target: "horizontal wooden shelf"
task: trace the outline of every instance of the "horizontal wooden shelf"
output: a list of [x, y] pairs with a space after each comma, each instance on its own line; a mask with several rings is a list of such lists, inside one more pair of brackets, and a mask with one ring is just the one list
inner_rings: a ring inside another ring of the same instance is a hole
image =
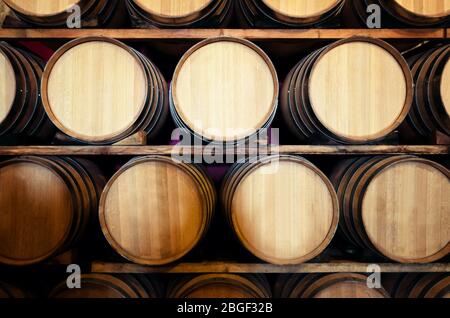
[[219, 36], [230, 36], [244, 38], [251, 40], [274, 40], [317, 39], [339, 39], [354, 36], [368, 36], [386, 39], [442, 39], [447, 37], [448, 33], [444, 28], [432, 29], [12, 29], [6, 28], [0, 30], [0, 39], [71, 39], [88, 36], [101, 36], [110, 37], [123, 40], [181, 40], [185, 39], [196, 40]]
[[[94, 262], [91, 265], [91, 271], [98, 273], [133, 273], [137, 274], [154, 273], [170, 273], [174, 274], [199, 273], [299, 273], [328, 273], [347, 272], [364, 273], [368, 272], [368, 267], [370, 263], [341, 262], [329, 263], [308, 263], [292, 266], [282, 266], [269, 264], [255, 263], [212, 262], [196, 263], [182, 263], [166, 266], [155, 267], [138, 265], [129, 263], [116, 263]], [[383, 273], [442, 272], [450, 272], [450, 264], [441, 263], [423, 264], [408, 264], [380, 263], [379, 265]]]
[[[363, 145], [284, 145], [284, 146], [265, 148], [248, 148], [226, 149], [214, 149], [216, 155], [221, 154], [236, 154], [240, 155], [276, 153], [285, 154], [312, 155], [347, 155], [351, 154], [360, 155], [396, 154], [439, 155], [446, 155], [450, 153], [450, 145], [433, 145], [429, 146], [421, 145], [375, 145], [371, 146]], [[164, 155], [181, 154], [185, 155], [206, 153], [211, 154], [211, 148], [197, 147], [165, 146], [0, 146], [0, 155], [6, 156], [27, 155], [130, 155], [134, 156], [143, 155]]]

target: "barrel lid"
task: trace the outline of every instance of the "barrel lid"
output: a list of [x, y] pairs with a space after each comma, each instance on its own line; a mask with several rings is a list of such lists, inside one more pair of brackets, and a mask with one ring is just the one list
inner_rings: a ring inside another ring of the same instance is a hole
[[0, 74], [2, 74], [2, 78], [0, 82], [0, 124], [7, 117], [10, 112], [14, 102], [16, 94], [16, 81], [14, 69], [8, 57], [4, 53], [0, 48]]
[[440, 88], [440, 92], [443, 103], [445, 110], [449, 117], [450, 117], [450, 60], [448, 60], [445, 65], [441, 76]]
[[261, 128], [269, 121], [276, 109], [278, 94], [278, 81], [275, 68], [265, 53], [251, 42], [241, 39], [226, 37], [208, 39], [199, 43], [187, 52], [177, 66], [172, 84], [172, 92], [173, 104], [178, 114], [184, 123], [196, 133], [208, 139], [216, 141], [232, 141], [242, 139], [254, 133], [257, 129]]
[[368, 237], [373, 245], [385, 256], [400, 262], [430, 262], [445, 256], [450, 250], [450, 239], [449, 235], [450, 221], [449, 217], [450, 209], [450, 174], [448, 170], [436, 163], [421, 158], [411, 158], [406, 160], [396, 161], [374, 175], [361, 197], [361, 211], [363, 224]]
[[332, 133], [345, 140], [360, 141], [373, 140], [384, 136], [391, 132], [401, 123], [408, 113], [412, 99], [412, 80], [408, 66], [398, 51], [383, 41], [370, 38], [355, 37], [336, 42], [321, 53], [311, 71], [309, 82], [309, 95], [312, 109], [322, 125]]
[[384, 289], [369, 288], [367, 284], [367, 277], [361, 274], [336, 273], [328, 275], [314, 281], [304, 292], [303, 297], [310, 298], [310, 297], [319, 298], [384, 298], [389, 296]]
[[404, 9], [416, 15], [427, 17], [444, 17], [450, 15], [450, 0], [393, 0]]
[[318, 16], [328, 12], [339, 4], [343, 0], [316, 0], [312, 1], [308, 0], [298, 0], [294, 1], [278, 0], [263, 0], [263, 3], [276, 12], [293, 18], [305, 18]]
[[184, 0], [133, 0], [137, 5], [149, 13], [165, 17], [175, 18], [184, 17], [200, 11], [206, 8], [210, 4], [212, 3], [212, 0], [192, 0], [188, 1]]
[[64, 13], [73, 6], [81, 2], [81, 0], [23, 0], [4, 0], [6, 4], [16, 11], [22, 14], [27, 15], [41, 17], [51, 16], [57, 14]]
[[63, 243], [69, 232], [73, 217], [72, 197], [69, 189], [61, 177], [55, 172], [49, 168], [34, 162], [23, 160], [15, 159], [3, 164], [0, 168], [0, 205], [1, 209], [0, 218], [0, 231], [1, 235], [0, 254], [0, 262], [12, 265], [24, 265], [38, 262], [52, 255]]
[[46, 66], [43, 77], [42, 91], [44, 106], [50, 118], [58, 128], [70, 136], [90, 142], [101, 142], [118, 136], [130, 130], [141, 114], [145, 105], [148, 91], [148, 82], [143, 65], [136, 54], [129, 48], [120, 42], [112, 39], [99, 37], [77, 39], [67, 44], [57, 51]]
[[149, 265], [156, 265], [165, 264], [179, 259], [191, 250], [201, 238], [206, 224], [205, 201], [200, 191], [199, 186], [192, 175], [168, 158], [153, 157], [135, 160], [113, 176], [104, 190], [100, 203], [100, 221], [104, 235], [112, 246], [124, 257], [134, 262]]
[[259, 164], [244, 176], [236, 188], [231, 204], [231, 219], [236, 233], [244, 245], [250, 251], [258, 257], [266, 261], [277, 264], [296, 264], [313, 258], [321, 252], [329, 244], [336, 230], [338, 219], [338, 208], [337, 197], [331, 184], [325, 176], [314, 166], [305, 160], [292, 157], [280, 157], [278, 161], [268, 162]]

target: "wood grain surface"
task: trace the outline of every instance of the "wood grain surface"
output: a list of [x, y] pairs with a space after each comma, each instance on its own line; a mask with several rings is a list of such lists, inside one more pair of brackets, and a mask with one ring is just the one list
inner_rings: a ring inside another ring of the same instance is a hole
[[210, 140], [219, 141], [229, 141], [238, 140], [246, 137], [265, 125], [275, 111], [278, 94], [278, 81], [275, 68], [263, 51], [250, 42], [238, 39], [224, 37], [222, 38], [210, 39], [200, 43], [187, 52], [177, 66], [172, 84], [172, 94], [174, 107], [183, 122], [196, 133]]
[[423, 260], [438, 255], [444, 256], [450, 249], [450, 181], [448, 169], [447, 175], [427, 162], [410, 160], [395, 164], [385, 169], [373, 178], [365, 191], [361, 206], [362, 218], [367, 235], [376, 248], [385, 255], [396, 260], [410, 262]]
[[80, 0], [5, 0], [5, 3], [15, 10], [23, 14], [42, 17], [63, 13], [74, 5], [80, 2]]
[[201, 10], [210, 4], [212, 0], [152, 0], [132, 0], [140, 7], [150, 13], [167, 17], [179, 17], [186, 16], [193, 13], [197, 12]]
[[447, 61], [443, 70], [443, 72], [441, 76], [440, 89], [442, 100], [444, 104], [445, 109], [449, 117], [450, 117], [450, 61]]
[[147, 97], [148, 89], [146, 77], [143, 66], [134, 54], [124, 46], [112, 41], [91, 39], [74, 46], [67, 50], [63, 47], [62, 56], [54, 56], [47, 66], [44, 75], [43, 85], [44, 105], [48, 114], [57, 127], [71, 136], [82, 140], [95, 141], [104, 140], [120, 134], [129, 129], [135, 122], [141, 113]]
[[450, 0], [393, 0], [405, 9], [417, 15], [430, 17], [444, 17], [450, 14]]
[[342, 0], [313, 0], [315, 1], [303, 0], [290, 1], [280, 0], [263, 0], [263, 3], [273, 10], [286, 16], [303, 18], [307, 17], [316, 16], [326, 13], [339, 4]]
[[175, 163], [169, 158], [149, 157], [130, 164], [120, 170], [109, 182], [103, 193], [100, 205], [100, 221], [103, 232], [109, 243], [123, 256], [137, 263], [151, 265], [159, 265], [169, 263], [183, 256], [193, 248], [203, 235], [208, 223], [209, 214], [207, 199], [203, 197], [198, 181], [185, 169]]
[[317, 61], [312, 70], [309, 82], [309, 94], [313, 111], [322, 124], [333, 133], [341, 137], [357, 140], [371, 139], [389, 131], [403, 120], [402, 116], [406, 115], [405, 111], [410, 105], [405, 106], [407, 95], [407, 90], [413, 87], [407, 87], [407, 82], [402, 67], [390, 52], [376, 44], [362, 41], [355, 41], [339, 45], [327, 52]]
[[16, 95], [16, 80], [14, 70], [12, 65], [7, 56], [0, 49], [0, 72], [1, 76], [0, 85], [0, 123], [4, 120], [9, 113], [13, 105], [14, 100]]
[[[54, 253], [62, 244], [67, 236], [72, 223], [74, 203], [69, 189], [61, 177], [50, 169], [36, 163], [26, 162], [20, 162], [1, 167], [0, 169], [0, 205], [2, 213], [0, 213], [0, 262], [9, 264], [35, 262], [45, 259]], [[45, 195], [42, 194], [45, 189]]]

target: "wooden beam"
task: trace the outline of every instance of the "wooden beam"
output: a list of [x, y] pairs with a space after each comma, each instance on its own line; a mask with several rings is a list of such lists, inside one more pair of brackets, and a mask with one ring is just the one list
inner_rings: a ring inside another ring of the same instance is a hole
[[354, 36], [368, 36], [386, 39], [441, 39], [446, 37], [446, 29], [169, 29], [171, 30], [163, 29], [9, 29], [5, 29], [0, 29], [0, 39], [6, 40], [11, 39], [34, 39], [38, 40], [65, 39], [71, 39], [88, 36], [101, 36], [110, 37], [122, 40], [199, 40], [211, 37], [224, 36], [230, 36], [244, 38], [252, 40], [284, 40], [307, 39], [339, 39]]
[[[249, 148], [227, 149], [215, 148], [215, 154], [236, 154], [240, 155], [257, 154], [266, 154], [271, 153], [307, 155], [367, 155], [390, 154], [445, 155], [450, 154], [450, 146], [446, 145], [435, 145], [429, 146], [423, 145], [405, 146], [406, 145], [395, 146], [377, 145], [373, 146], [359, 145], [355, 146], [339, 145], [285, 145], [283, 146], [268, 148]], [[0, 146], [0, 156], [35, 155], [128, 155], [136, 156], [141, 155], [164, 155], [181, 154], [186, 155], [201, 154], [205, 151], [211, 151], [212, 148], [192, 147], [166, 146]]]
[[[326, 273], [349, 272], [364, 273], [368, 272], [369, 263], [357, 263], [353, 262], [343, 263], [308, 263], [292, 266], [283, 266], [257, 263], [253, 264], [243, 263], [221, 262], [187, 263], [182, 263], [166, 266], [155, 267], [138, 265], [129, 263], [116, 263], [94, 262], [91, 265], [91, 271], [99, 273], [134, 273], [138, 274], [155, 273], [171, 273], [175, 274], [182, 273], [276, 273]], [[379, 265], [383, 273], [401, 273], [424, 272], [428, 273], [435, 272], [450, 272], [450, 264], [439, 263], [423, 264], [405, 264], [383, 263]]]

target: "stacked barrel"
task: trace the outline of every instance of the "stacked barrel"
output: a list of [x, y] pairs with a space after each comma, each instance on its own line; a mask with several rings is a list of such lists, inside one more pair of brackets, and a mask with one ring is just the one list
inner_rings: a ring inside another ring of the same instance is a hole
[[0, 66], [2, 77], [0, 84], [0, 136], [7, 135], [23, 135], [33, 137], [42, 140], [49, 138], [54, 132], [54, 128], [47, 116], [42, 105], [40, 94], [40, 83], [44, 65], [44, 62], [32, 54], [21, 49], [15, 48], [4, 42], [0, 42]]
[[87, 229], [95, 219], [99, 198], [105, 181], [97, 167], [91, 162], [85, 160], [66, 157], [20, 157], [0, 162], [0, 210], [0, 227], [1, 231], [0, 242], [0, 264], [20, 266], [35, 264], [44, 261], [65, 251], [81, 240]]
[[50, 119], [63, 133], [76, 140], [90, 144], [112, 144], [139, 132], [144, 132], [151, 138], [157, 134], [165, 121], [168, 111], [167, 85], [161, 73], [149, 59], [139, 52], [116, 40], [102, 37], [88, 37], [74, 40], [64, 45], [55, 53], [47, 64], [42, 78], [42, 97], [45, 109]]

